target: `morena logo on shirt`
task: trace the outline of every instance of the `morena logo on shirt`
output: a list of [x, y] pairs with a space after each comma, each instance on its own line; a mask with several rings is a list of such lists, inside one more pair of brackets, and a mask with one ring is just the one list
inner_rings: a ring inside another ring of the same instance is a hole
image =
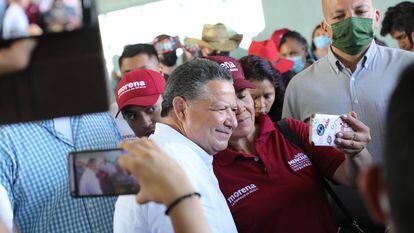
[[239, 201], [252, 193], [258, 190], [258, 189], [255, 184], [250, 184], [236, 191], [229, 197], [227, 199], [230, 205], [233, 206]]
[[292, 169], [296, 172], [308, 166], [311, 166], [312, 164], [307, 155], [303, 153], [297, 153], [292, 160], [288, 161], [288, 163]]

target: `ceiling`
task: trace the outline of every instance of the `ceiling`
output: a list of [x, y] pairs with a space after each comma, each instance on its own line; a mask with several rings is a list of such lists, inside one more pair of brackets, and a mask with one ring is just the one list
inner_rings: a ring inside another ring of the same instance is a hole
[[97, 5], [99, 14], [101, 14], [113, 11], [124, 9], [130, 7], [141, 5], [143, 5], [152, 2], [159, 1], [161, 0], [97, 0]]

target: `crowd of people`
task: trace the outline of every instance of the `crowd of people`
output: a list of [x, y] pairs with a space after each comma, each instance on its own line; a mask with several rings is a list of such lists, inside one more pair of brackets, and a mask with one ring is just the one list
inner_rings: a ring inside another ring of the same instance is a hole
[[36, 36], [45, 33], [68, 31], [80, 28], [82, 25], [82, 3], [78, 0], [0, 0], [0, 34], [2, 39], [10, 39], [31, 36]]
[[[148, 232], [298, 232], [332, 233], [337, 232], [412, 232], [411, 213], [414, 207], [410, 201], [414, 188], [410, 183], [412, 158], [410, 151], [412, 122], [409, 118], [413, 109], [414, 97], [411, 93], [414, 83], [414, 2], [402, 2], [388, 9], [382, 22], [381, 35], [390, 34], [398, 43], [399, 49], [385, 47], [373, 34], [380, 24], [380, 14], [372, 0], [356, 0], [346, 1], [322, 0], [323, 21], [313, 31], [310, 45], [299, 32], [284, 28], [276, 30], [268, 40], [251, 42], [247, 56], [237, 59], [230, 56], [230, 52], [237, 48], [244, 37], [239, 34], [231, 35], [224, 24], [204, 25], [201, 39], [187, 38], [181, 46], [165, 45], [160, 51], [156, 43], [175, 43], [176, 38], [163, 34], [156, 37], [153, 42], [126, 45], [118, 60], [121, 75], [113, 92], [117, 101], [110, 106], [109, 112], [57, 118], [41, 121], [0, 126], [0, 222], [4, 223], [6, 232], [15, 229], [21, 232], [114, 232], [119, 233]], [[76, 163], [80, 187], [86, 195], [98, 195], [108, 188], [105, 180], [122, 169], [139, 180], [140, 190], [136, 196], [74, 198], [70, 196], [66, 155], [72, 151], [112, 149], [117, 147], [127, 152], [116, 161], [89, 159]], [[338, 115], [353, 131], [339, 131], [335, 136], [335, 147], [321, 147], [310, 143], [309, 122], [313, 113]], [[0, 73], [7, 73], [28, 65], [25, 59], [17, 65], [16, 51], [29, 54], [35, 45], [34, 41], [22, 41], [0, 51]], [[176, 54], [177, 48], [184, 50], [182, 60]], [[94, 184], [81, 181], [87, 176]]]

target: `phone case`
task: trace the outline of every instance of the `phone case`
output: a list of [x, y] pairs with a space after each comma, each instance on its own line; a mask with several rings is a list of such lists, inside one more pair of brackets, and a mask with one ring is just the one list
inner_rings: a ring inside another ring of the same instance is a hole
[[310, 138], [310, 143], [316, 146], [335, 146], [334, 141], [336, 137], [336, 133], [343, 131], [354, 131], [348, 125], [347, 123], [343, 122], [339, 115], [315, 114], [313, 114], [311, 118], [310, 125], [310, 135], [309, 140]]

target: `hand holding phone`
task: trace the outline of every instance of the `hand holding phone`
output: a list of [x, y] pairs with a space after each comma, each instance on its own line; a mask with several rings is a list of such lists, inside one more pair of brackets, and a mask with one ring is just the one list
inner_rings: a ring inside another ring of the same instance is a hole
[[120, 148], [124, 149], [128, 154], [121, 157], [119, 162], [122, 167], [134, 175], [133, 176], [140, 180], [141, 189], [137, 196], [137, 201], [140, 203], [145, 203], [151, 201], [159, 202], [165, 205], [169, 205], [180, 196], [193, 192], [194, 190], [186, 174], [176, 162], [162, 151], [154, 142], [146, 138], [142, 138], [135, 141], [124, 141], [120, 143]]
[[118, 162], [119, 158], [126, 153], [120, 149], [114, 149], [112, 150], [82, 151], [78, 152], [73, 152], [69, 154], [69, 165], [70, 185], [71, 195], [75, 197], [113, 196], [129, 194], [136, 194], [139, 190], [139, 186], [137, 180], [133, 177], [125, 173], [125, 171], [119, 166]]
[[311, 115], [310, 128], [310, 143], [316, 146], [336, 146], [335, 141], [337, 132], [349, 132], [353, 131], [351, 127], [346, 123], [342, 120], [340, 115], [315, 114]]

